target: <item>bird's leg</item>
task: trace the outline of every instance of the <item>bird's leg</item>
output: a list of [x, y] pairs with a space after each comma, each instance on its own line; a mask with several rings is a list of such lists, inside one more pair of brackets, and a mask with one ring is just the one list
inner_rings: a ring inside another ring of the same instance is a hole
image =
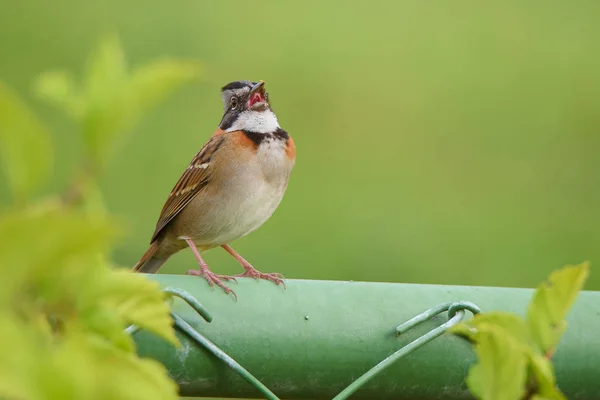
[[237, 301], [237, 296], [233, 290], [232, 290], [223, 283], [222, 280], [228, 281], [231, 280], [235, 282], [237, 280], [233, 277], [224, 275], [218, 275], [209, 270], [207, 263], [203, 259], [200, 254], [194, 242], [190, 239], [185, 239], [186, 243], [187, 243], [194, 253], [196, 257], [200, 267], [200, 269], [196, 270], [189, 270], [186, 274], [190, 275], [199, 276], [203, 276], [208, 282], [211, 287], [214, 287], [215, 284], [223, 289], [227, 295], [228, 294], [231, 293]]
[[263, 279], [271, 281], [278, 285], [282, 284], [285, 289], [285, 284], [283, 275], [279, 273], [263, 273], [254, 268], [251, 264], [240, 255], [228, 245], [222, 245], [221, 247], [223, 248], [231, 255], [242, 265], [246, 272], [234, 276], [239, 277], [251, 277], [257, 279]]

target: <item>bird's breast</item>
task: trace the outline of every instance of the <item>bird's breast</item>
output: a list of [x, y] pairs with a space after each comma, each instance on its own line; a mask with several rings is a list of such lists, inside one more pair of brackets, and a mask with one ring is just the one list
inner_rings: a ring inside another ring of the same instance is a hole
[[204, 203], [201, 207], [203, 211], [196, 225], [197, 231], [193, 232], [192, 236], [198, 245], [218, 245], [230, 242], [246, 235], [257, 229], [269, 219], [280, 203], [287, 187], [291, 171], [295, 161], [295, 157], [290, 157], [290, 138], [283, 139], [275, 137], [264, 139], [252, 148], [248, 148], [248, 157], [235, 157], [238, 162], [228, 164], [227, 170], [222, 177], [219, 190], [210, 195], [200, 196], [195, 201]]
[[266, 181], [276, 186], [282, 185], [287, 185], [290, 173], [295, 161], [295, 148], [293, 151], [293, 157], [290, 156], [290, 143], [293, 147], [293, 142], [291, 138], [281, 139], [274, 137], [267, 137], [258, 146], [254, 160]]

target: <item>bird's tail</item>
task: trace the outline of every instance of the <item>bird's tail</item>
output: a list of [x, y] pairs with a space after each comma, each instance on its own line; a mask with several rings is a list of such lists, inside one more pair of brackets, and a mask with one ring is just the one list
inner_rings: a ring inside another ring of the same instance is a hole
[[133, 267], [133, 272], [150, 273], [156, 273], [160, 268], [166, 261], [166, 258], [162, 259], [156, 257], [156, 253], [157, 253], [160, 242], [158, 240], [153, 242], [148, 249], [141, 258], [139, 262]]

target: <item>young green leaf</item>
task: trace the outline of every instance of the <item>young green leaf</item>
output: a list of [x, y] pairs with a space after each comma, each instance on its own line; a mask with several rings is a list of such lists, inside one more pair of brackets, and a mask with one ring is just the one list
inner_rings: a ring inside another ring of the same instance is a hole
[[132, 108], [127, 95], [128, 77], [125, 58], [121, 45], [117, 37], [113, 35], [102, 39], [97, 48], [92, 54], [87, 64], [84, 84], [85, 108], [82, 118], [84, 133], [89, 154], [95, 163], [101, 163], [106, 158], [114, 140], [121, 131], [130, 128]]
[[33, 90], [38, 97], [63, 110], [69, 116], [78, 120], [82, 117], [85, 105], [82, 97], [72, 77], [68, 72], [60, 71], [48, 71], [37, 77], [33, 85]]
[[81, 191], [83, 198], [82, 210], [90, 216], [90, 218], [98, 218], [102, 219], [109, 215], [108, 211], [106, 207], [102, 192], [98, 184], [93, 181], [84, 181], [79, 188]]
[[525, 346], [529, 345], [531, 341], [526, 323], [520, 316], [514, 314], [503, 312], [488, 312], [477, 314], [473, 319], [455, 326], [449, 330], [449, 332], [463, 336], [474, 342], [477, 342], [478, 329], [480, 326], [493, 325], [505, 330], [507, 334], [511, 335], [520, 343]]
[[105, 103], [110, 100], [113, 94], [122, 90], [122, 85], [126, 83], [127, 79], [127, 65], [124, 52], [117, 36], [113, 34], [105, 37], [100, 41], [88, 60], [86, 67], [84, 78], [84, 89], [87, 95], [88, 99], [92, 104], [97, 103]]
[[526, 370], [527, 359], [522, 345], [512, 336], [507, 334], [505, 329], [489, 324], [481, 324], [478, 328], [479, 334], [474, 348], [479, 363], [470, 370], [467, 383], [473, 394], [483, 400], [520, 400], [525, 392]]
[[537, 353], [530, 351], [528, 355], [529, 359], [529, 364], [535, 380], [536, 386], [536, 393], [550, 400], [567, 400], [557, 387], [552, 364], [549, 359]]
[[83, 120], [85, 133], [90, 153], [96, 162], [101, 162], [106, 159], [118, 140], [123, 141], [126, 133], [132, 129], [147, 109], [163, 100], [178, 87], [198, 75], [198, 67], [196, 63], [166, 60], [140, 67], [131, 75], [127, 71], [124, 53], [116, 36], [112, 36], [103, 40], [89, 62], [86, 77], [85, 94], [87, 106]]
[[28, 327], [21, 323], [14, 315], [0, 308], [0, 341], [0, 398], [5, 399], [29, 399], [34, 398], [35, 390], [30, 383], [30, 378], [35, 372], [36, 366], [41, 354], [36, 354], [37, 346], [39, 342]]
[[92, 272], [89, 263], [95, 255], [106, 250], [115, 232], [114, 225], [110, 219], [91, 219], [77, 212], [50, 208], [44, 210], [40, 209], [14, 211], [0, 216], [0, 240], [3, 245], [3, 250], [0, 254], [0, 268], [4, 290], [0, 291], [0, 302], [5, 301], [15, 295], [22, 292], [24, 287], [29, 287], [39, 300], [51, 301], [71, 295], [76, 296], [79, 282]]
[[543, 353], [552, 355], [566, 327], [565, 318], [583, 285], [589, 273], [588, 263], [575, 266], [568, 266], [552, 273], [547, 280], [539, 286], [529, 306], [527, 316], [530, 333], [535, 343]]
[[177, 396], [177, 387], [168, 377], [166, 368], [154, 360], [140, 359], [136, 354], [116, 348], [106, 341], [76, 330], [67, 332], [61, 339], [60, 345], [49, 348], [41, 348], [40, 359], [37, 365], [39, 373], [28, 376], [27, 386], [35, 389], [40, 395], [28, 398], [47, 399], [77, 400], [81, 399], [98, 400], [110, 399], [115, 400], [175, 400]]
[[39, 188], [51, 171], [53, 155], [50, 137], [46, 129], [20, 99], [6, 86], [0, 82], [0, 161], [13, 196], [18, 201], [25, 201], [31, 195], [34, 190]]
[[178, 396], [178, 387], [168, 376], [166, 368], [157, 361], [149, 359], [142, 359], [133, 353], [124, 352], [106, 345], [99, 341], [96, 345], [94, 364], [96, 368], [96, 382], [110, 382], [110, 385], [97, 386], [98, 392], [94, 398], [99, 399], [132, 400], [176, 400]]
[[135, 352], [135, 346], [132, 337], [126, 332], [124, 328], [126, 324], [118, 313], [114, 310], [107, 307], [102, 307], [99, 303], [94, 306], [86, 309], [80, 310], [78, 323], [83, 324], [86, 331], [96, 334], [114, 345], [115, 347], [125, 351], [131, 352]]
[[460, 336], [474, 343], [477, 339], [478, 331], [465, 323], [461, 323], [449, 328], [447, 332], [456, 335]]
[[132, 130], [145, 111], [163, 100], [180, 86], [198, 76], [199, 68], [198, 63], [167, 59], [139, 67], [132, 74], [128, 70], [125, 55], [117, 36], [112, 35], [102, 39], [88, 60], [84, 76], [82, 87], [78, 89], [68, 73], [61, 72], [48, 72], [40, 76], [35, 83], [34, 89], [41, 98], [61, 108], [82, 126], [89, 158], [94, 167], [103, 166], [118, 141], [123, 141], [127, 133]]
[[151, 280], [142, 275], [123, 270], [112, 270], [102, 281], [97, 283], [97, 290], [89, 295], [96, 297], [97, 302], [116, 313], [124, 322], [144, 328], [160, 336], [164, 339], [175, 345], [179, 344], [174, 332], [172, 319], [170, 315], [170, 308], [166, 301], [166, 297], [157, 282]]
[[484, 397], [485, 393], [485, 389], [484, 386], [485, 382], [483, 378], [483, 371], [480, 364], [476, 364], [471, 366], [467, 377], [465, 381], [471, 393], [475, 398], [479, 399], [488, 400]]

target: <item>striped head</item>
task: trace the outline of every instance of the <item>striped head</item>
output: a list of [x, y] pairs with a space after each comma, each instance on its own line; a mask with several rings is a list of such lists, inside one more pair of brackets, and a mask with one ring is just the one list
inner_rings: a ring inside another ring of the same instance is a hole
[[239, 130], [256, 133], [274, 133], [279, 127], [278, 121], [276, 116], [270, 107], [268, 94], [265, 90], [265, 85], [263, 81], [256, 82], [244, 81], [234, 81], [224, 86], [221, 90], [222, 98], [224, 109], [224, 114], [219, 126], [223, 130], [228, 132]]

